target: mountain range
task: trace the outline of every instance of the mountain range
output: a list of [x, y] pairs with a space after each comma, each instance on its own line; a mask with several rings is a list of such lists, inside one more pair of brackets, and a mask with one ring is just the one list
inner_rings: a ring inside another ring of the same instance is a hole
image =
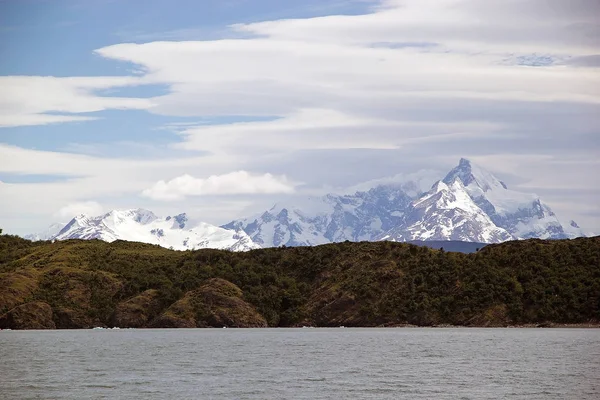
[[220, 227], [200, 222], [190, 222], [186, 213], [163, 219], [144, 209], [115, 210], [98, 217], [78, 215], [67, 224], [54, 224], [44, 232], [26, 237], [33, 240], [97, 239], [108, 241], [123, 240], [146, 242], [178, 250], [212, 248], [242, 251], [263, 247], [294, 246], [307, 246], [346, 241], [376, 241], [383, 240], [405, 242], [453, 241], [487, 243], [497, 243], [511, 240], [535, 238], [548, 239], [562, 239], [586, 236], [576, 223], [562, 224], [552, 210], [537, 195], [510, 190], [505, 183], [483, 168], [463, 158], [456, 167], [426, 191], [420, 189], [420, 182], [409, 180], [378, 184], [368, 190], [358, 191], [353, 194], [330, 194], [320, 197], [307, 197], [290, 204], [278, 203], [268, 210], [250, 217], [232, 221]]
[[551, 239], [562, 239], [586, 236], [575, 222], [563, 226], [551, 209], [534, 194], [524, 193], [511, 190], [490, 172], [466, 159], [461, 159], [458, 165], [442, 179], [434, 183], [429, 191], [423, 192], [414, 189], [420, 186], [412, 181], [383, 184], [351, 195], [339, 195], [331, 194], [318, 198], [307, 199], [304, 203], [291, 205], [277, 204], [269, 210], [251, 217], [230, 222], [222, 227], [229, 229], [243, 230], [257, 243], [263, 247], [311, 245], [343, 241], [455, 241], [495, 243], [511, 240], [532, 238]]
[[129, 210], [114, 210], [100, 216], [92, 217], [82, 214], [75, 217], [67, 224], [54, 224], [46, 231], [39, 234], [26, 236], [25, 239], [36, 240], [99, 239], [108, 242], [122, 240], [149, 243], [176, 250], [187, 250], [207, 248], [222, 249], [236, 251], [245, 251], [260, 248], [242, 231], [229, 230], [201, 222], [197, 223], [191, 222], [186, 214], [181, 214], [164, 218], [159, 218], [150, 211], [142, 209], [131, 209]]

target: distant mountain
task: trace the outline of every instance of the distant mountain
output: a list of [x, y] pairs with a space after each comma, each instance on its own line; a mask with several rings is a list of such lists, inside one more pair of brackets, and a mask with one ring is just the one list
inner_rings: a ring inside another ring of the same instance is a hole
[[381, 240], [404, 241], [429, 241], [433, 240], [494, 243], [515, 239], [537, 238], [554, 239], [581, 237], [585, 235], [575, 222], [563, 226], [552, 210], [535, 195], [511, 190], [490, 172], [466, 159], [461, 159], [458, 165], [426, 192], [421, 191], [422, 182], [408, 181], [379, 184], [369, 190], [343, 195], [331, 194], [316, 198], [309, 198], [291, 205], [279, 204], [264, 212], [223, 225], [227, 229], [243, 230], [257, 243], [264, 247], [312, 245], [344, 241], [374, 241]]
[[24, 236], [24, 238], [33, 241], [41, 241], [50, 240], [56, 236], [68, 223], [53, 223], [45, 230], [37, 233]]
[[171, 217], [159, 218], [150, 211], [142, 209], [132, 209], [128, 210], [114, 210], [101, 216], [93, 217], [82, 214], [74, 218], [55, 233], [59, 225], [55, 224], [48, 230], [38, 235], [29, 235], [29, 239], [48, 240], [89, 239], [98, 239], [108, 242], [119, 240], [135, 241], [159, 245], [163, 247], [179, 250], [210, 248], [237, 251], [244, 251], [259, 248], [243, 231], [238, 232], [203, 223], [190, 223], [186, 214], [181, 214]]
[[278, 203], [268, 210], [253, 216], [232, 221], [220, 227], [202, 223], [191, 223], [185, 213], [163, 219], [144, 209], [115, 210], [101, 216], [93, 217], [82, 215], [76, 217], [66, 224], [54, 224], [45, 231], [25, 237], [32, 240], [99, 239], [111, 242], [119, 239], [149, 243], [180, 250], [207, 248], [238, 250], [242, 251], [263, 247], [294, 246], [308, 246], [347, 241], [376, 241], [383, 240], [403, 242], [424, 241], [495, 243], [516, 239], [540, 238], [545, 239], [562, 239], [586, 236], [574, 220], [563, 225], [551, 209], [535, 194], [514, 191], [488, 171], [464, 158], [459, 164], [427, 190], [424, 182], [432, 182], [430, 170], [423, 177], [418, 174], [401, 174], [371, 182], [375, 187], [349, 194], [330, 194], [320, 197], [308, 197], [289, 204]]
[[444, 182], [449, 183], [457, 179], [461, 181], [472, 199], [490, 218], [497, 226], [506, 230], [516, 238], [528, 239], [526, 238], [559, 239], [575, 236], [584, 236], [582, 232], [578, 232], [574, 229], [567, 229], [568, 233], [548, 206], [542, 203], [539, 197], [534, 194], [523, 193], [509, 190], [507, 186], [489, 172], [465, 159], [461, 159], [458, 166], [451, 170], [448, 175], [444, 178]]
[[402, 223], [381, 235], [377, 239], [403, 242], [415, 240], [433, 240], [437, 241], [444, 240], [450, 240], [472, 242], [497, 243], [513, 239], [512, 235], [505, 230], [495, 225], [487, 214], [473, 202], [462, 183], [459, 179], [455, 179], [448, 185], [440, 180], [433, 186], [432, 190], [417, 200], [410, 204], [403, 218]]
[[315, 245], [345, 241], [369, 241], [386, 231], [398, 226], [402, 221], [402, 217], [412, 199], [398, 183], [378, 186], [369, 190], [351, 195], [343, 195], [329, 194], [323, 197], [309, 198], [296, 204], [292, 207], [279, 204], [264, 212], [255, 216], [231, 222], [222, 227], [228, 229], [243, 230], [258, 244], [264, 247]]

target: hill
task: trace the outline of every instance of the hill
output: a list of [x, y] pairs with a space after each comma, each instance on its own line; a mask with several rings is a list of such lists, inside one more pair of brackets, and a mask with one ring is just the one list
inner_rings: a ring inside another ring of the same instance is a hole
[[464, 254], [393, 242], [347, 242], [308, 247], [258, 249], [241, 253], [220, 250], [174, 251], [154, 245], [120, 241], [109, 243], [98, 240], [71, 240], [55, 242], [32, 242], [13, 236], [0, 236], [0, 328], [24, 329], [51, 328], [87, 328], [95, 326], [144, 327], [176, 327], [348, 326], [385, 326], [407, 324], [426, 326], [445, 324], [473, 326], [503, 326], [517, 324], [600, 322], [600, 237], [546, 241], [535, 239], [490, 245], [473, 254]]

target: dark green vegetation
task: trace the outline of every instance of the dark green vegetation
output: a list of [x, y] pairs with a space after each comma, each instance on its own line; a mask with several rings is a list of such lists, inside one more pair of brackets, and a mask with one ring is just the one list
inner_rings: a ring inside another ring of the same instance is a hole
[[488, 244], [482, 243], [473, 242], [451, 241], [411, 241], [409, 243], [434, 249], [438, 250], [442, 249], [446, 251], [454, 252], [469, 253], [473, 253], [478, 251], [484, 248]]
[[453, 253], [407, 244], [384, 242], [342, 243], [311, 247], [261, 249], [245, 253], [208, 250], [177, 252], [151, 245], [118, 241], [111, 244], [99, 241], [33, 242], [6, 235], [0, 237], [0, 328], [83, 328], [101, 325], [126, 327], [289, 326], [307, 325], [324, 326], [435, 325], [502, 326], [515, 324], [586, 323], [600, 321], [600, 237], [555, 241], [529, 240], [487, 246], [474, 254]]

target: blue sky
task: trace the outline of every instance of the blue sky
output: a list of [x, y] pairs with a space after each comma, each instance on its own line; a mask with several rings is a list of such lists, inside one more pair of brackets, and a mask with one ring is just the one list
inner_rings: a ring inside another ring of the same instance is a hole
[[[119, 76], [129, 73], [132, 66], [104, 59], [93, 53], [95, 49], [121, 42], [141, 43], [159, 40], [204, 40], [227, 35], [227, 26], [236, 23], [295, 17], [312, 17], [332, 13], [355, 14], [366, 11], [370, 3], [363, 1], [300, 1], [254, 0], [206, 1], [179, 0], [175, 1], [153, 0], [149, 1], [133, 0], [124, 2], [108, 0], [54, 0], [0, 1], [0, 75], [34, 75], [63, 77], [76, 76]], [[100, 120], [91, 123], [5, 128], [1, 134], [3, 143], [43, 150], [68, 150], [75, 144], [123, 143], [132, 141], [160, 146], [178, 140], [172, 132], [154, 129], [175, 122], [229, 122], [254, 119], [241, 116], [176, 118], [134, 111], [124, 112], [111, 110], [89, 113]], [[150, 97], [168, 93], [168, 85], [158, 84], [124, 88], [115, 88], [105, 91], [106, 95], [119, 96]], [[120, 147], [100, 146], [95, 152], [102, 150], [105, 156], [121, 156]], [[125, 149], [131, 157], [135, 155], [130, 147]]]
[[[28, 233], [67, 217], [73, 210], [100, 211], [114, 208], [147, 207], [162, 215], [187, 212], [215, 225], [268, 207], [277, 200], [344, 189], [373, 179], [420, 171], [438, 171], [440, 178], [464, 156], [495, 172], [515, 190], [538, 193], [565, 222], [574, 217], [585, 229], [600, 231], [598, 164], [600, 146], [599, 7], [594, 0], [531, 0], [523, 2], [456, 0], [342, 0], [316, 1], [234, 0], [226, 1], [0, 0], [0, 183], [0, 224], [7, 232]], [[250, 174], [251, 187], [242, 193], [186, 193], [179, 185], [201, 186], [211, 175], [224, 182], [237, 179], [239, 170]]]

